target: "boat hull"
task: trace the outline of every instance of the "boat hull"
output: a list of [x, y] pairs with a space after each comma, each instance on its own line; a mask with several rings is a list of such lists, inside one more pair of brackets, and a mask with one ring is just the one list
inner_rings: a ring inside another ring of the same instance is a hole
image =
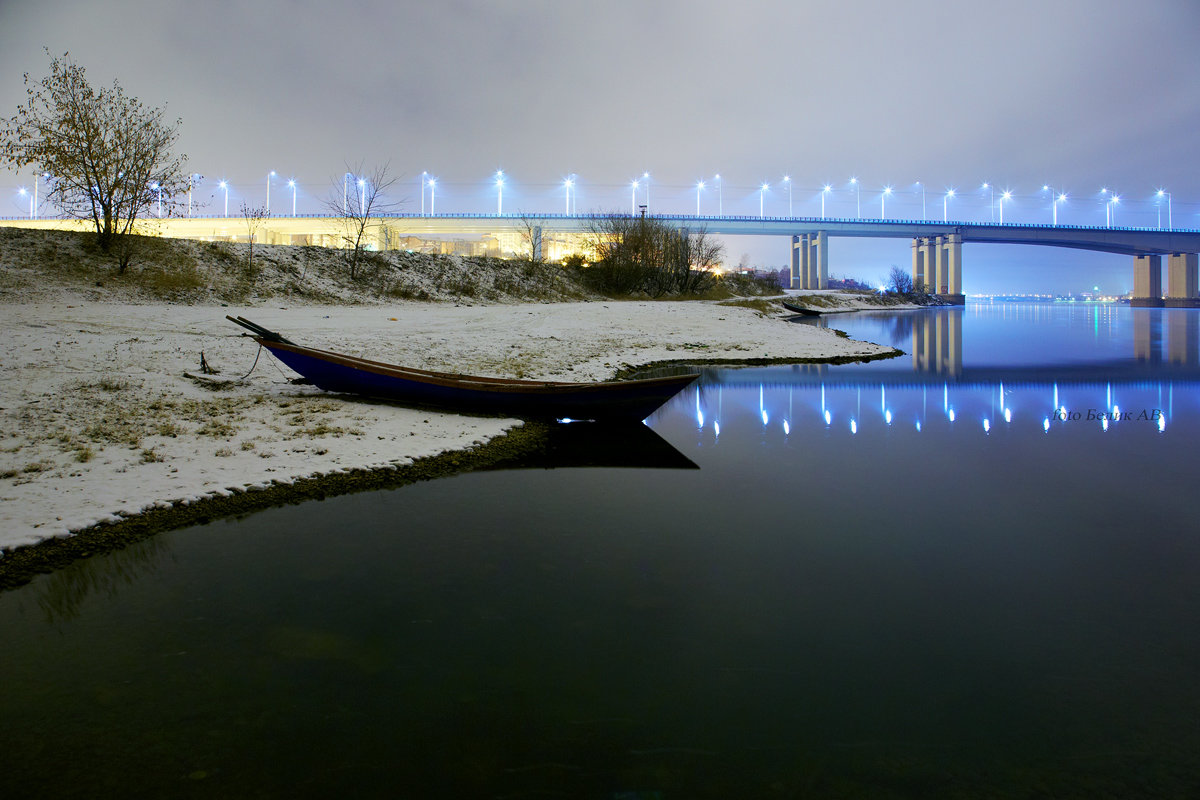
[[328, 391], [354, 394], [414, 405], [536, 418], [611, 420], [643, 420], [699, 376], [688, 375], [640, 380], [589, 383], [545, 382], [467, 376], [411, 369], [272, 340], [257, 336], [256, 340], [282, 362], [320, 388]]

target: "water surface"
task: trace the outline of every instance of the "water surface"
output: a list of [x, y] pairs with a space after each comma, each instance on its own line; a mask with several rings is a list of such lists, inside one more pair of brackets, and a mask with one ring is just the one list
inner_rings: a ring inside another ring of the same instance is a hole
[[1200, 419], [1194, 312], [1101, 307], [969, 306], [964, 310], [837, 316], [829, 324], [906, 351], [903, 359], [862, 365], [714, 371], [647, 422], [678, 454], [616, 431], [617, 453], [586, 442], [558, 462], [614, 465], [487, 472], [279, 509], [165, 535], [55, 573], [0, 597], [0, 791], [9, 796], [566, 797], [624, 798], [773, 797], [1187, 796], [1200, 789], [1200, 643], [1200, 559], [1192, 466]]

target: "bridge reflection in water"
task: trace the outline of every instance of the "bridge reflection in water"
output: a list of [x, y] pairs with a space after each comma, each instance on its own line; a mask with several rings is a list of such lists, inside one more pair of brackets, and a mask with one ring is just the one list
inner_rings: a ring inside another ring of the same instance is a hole
[[[892, 341], [913, 343], [910, 357], [863, 365], [810, 364], [757, 369], [705, 370], [701, 381], [672, 402], [671, 409], [694, 415], [697, 432], [713, 444], [731, 435], [794, 437], [816, 430], [838, 435], [871, 435], [900, 430], [987, 435], [1019, 428], [1052, 436], [1057, 429], [1085, 427], [1101, 434], [1123, 428], [1161, 436], [1177, 428], [1181, 413], [1200, 425], [1200, 315], [1193, 312], [1133, 308], [1131, 349], [1127, 357], [1032, 366], [999, 363], [964, 366], [962, 308], [882, 317]], [[1104, 324], [1097, 313], [1095, 325]]]

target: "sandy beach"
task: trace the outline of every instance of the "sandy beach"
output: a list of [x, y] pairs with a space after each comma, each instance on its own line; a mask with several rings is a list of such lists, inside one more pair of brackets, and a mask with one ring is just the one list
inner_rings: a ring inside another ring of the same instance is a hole
[[[832, 332], [760, 315], [753, 310], [706, 302], [588, 302], [474, 306], [411, 302], [380, 306], [258, 305], [253, 307], [98, 302], [68, 293], [48, 301], [0, 303], [5, 348], [0, 359], [0, 551], [36, 543], [143, 512], [351, 470], [389, 469], [437, 454], [477, 447], [522, 424], [516, 420], [466, 416], [349, 400], [288, 382], [296, 376], [264, 352], [255, 364], [258, 347], [223, 317], [240, 314], [303, 343], [384, 361], [432, 369], [485, 375], [586, 381], [610, 378], [621, 368], [669, 360], [739, 361], [874, 357], [890, 349], [838, 337]], [[200, 354], [228, 385], [213, 387], [186, 376], [200, 371]]]

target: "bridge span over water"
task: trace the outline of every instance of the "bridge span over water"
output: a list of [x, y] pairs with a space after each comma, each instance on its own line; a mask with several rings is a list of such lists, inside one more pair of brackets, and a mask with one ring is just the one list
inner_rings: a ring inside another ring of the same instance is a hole
[[[911, 239], [913, 279], [934, 292], [954, 301], [962, 299], [962, 245], [976, 243], [1047, 246], [1121, 254], [1134, 258], [1134, 304], [1143, 305], [1200, 306], [1197, 259], [1200, 248], [1200, 230], [982, 223], [959, 221], [681, 215], [652, 215], [669, 224], [720, 235], [765, 235], [791, 238], [791, 275], [793, 288], [817, 289], [826, 287], [829, 273], [828, 240], [833, 237]], [[525, 213], [496, 215], [459, 213], [435, 215], [384, 215], [373, 221], [369, 240], [382, 249], [406, 236], [432, 235], [445, 236], [477, 234], [527, 238], [536, 255], [548, 235], [580, 236], [588, 233], [606, 215]], [[341, 246], [344, 220], [332, 215], [270, 217], [255, 238], [270, 243], [299, 243]], [[246, 238], [245, 222], [239, 217], [187, 217], [145, 220], [148, 233], [181, 238]], [[79, 221], [51, 219], [0, 219], [0, 226], [56, 228], [80, 226]], [[1167, 256], [1167, 292], [1163, 296], [1162, 257]]]

